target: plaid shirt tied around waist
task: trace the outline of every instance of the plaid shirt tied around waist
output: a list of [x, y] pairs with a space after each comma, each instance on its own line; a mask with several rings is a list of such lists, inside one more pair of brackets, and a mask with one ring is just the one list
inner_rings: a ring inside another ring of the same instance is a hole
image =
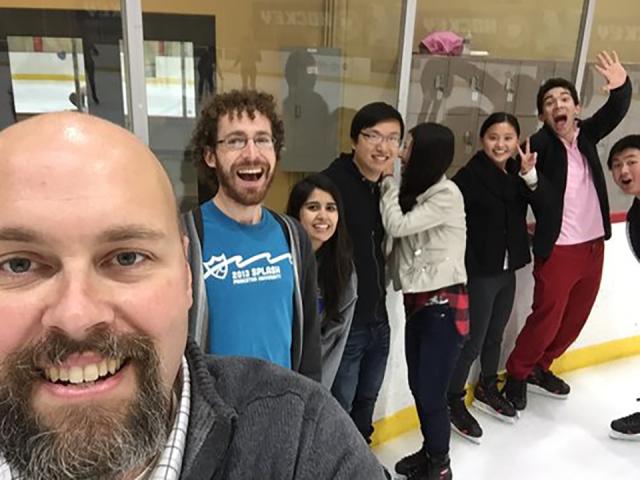
[[404, 303], [406, 315], [408, 319], [420, 310], [425, 307], [436, 305], [447, 305], [451, 308], [456, 329], [460, 335], [467, 336], [469, 332], [469, 318], [468, 314], [469, 302], [467, 289], [464, 284], [457, 284], [428, 292], [408, 293], [404, 294]]

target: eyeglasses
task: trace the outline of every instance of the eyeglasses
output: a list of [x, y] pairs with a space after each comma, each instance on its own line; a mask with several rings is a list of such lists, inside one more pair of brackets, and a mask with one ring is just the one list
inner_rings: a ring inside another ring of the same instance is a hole
[[395, 148], [399, 148], [402, 142], [401, 136], [396, 135], [392, 135], [385, 137], [376, 132], [359, 132], [366, 140], [369, 144], [376, 145], [380, 145], [383, 141], [388, 143]]
[[267, 134], [259, 134], [252, 138], [242, 135], [233, 134], [225, 138], [217, 141], [216, 145], [223, 145], [225, 149], [232, 151], [240, 151], [244, 149], [251, 140], [257, 149], [265, 151], [274, 149], [275, 138]]

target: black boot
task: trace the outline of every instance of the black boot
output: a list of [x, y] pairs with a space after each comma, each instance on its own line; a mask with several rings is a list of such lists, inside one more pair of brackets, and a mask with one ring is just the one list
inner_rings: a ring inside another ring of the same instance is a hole
[[395, 468], [396, 473], [407, 476], [413, 473], [420, 472], [425, 472], [427, 468], [428, 462], [426, 450], [425, 450], [424, 446], [419, 450], [403, 458], [396, 463]]
[[502, 395], [497, 386], [497, 376], [492, 376], [488, 377], [481, 377], [475, 389], [474, 407], [507, 423], [514, 423], [517, 416], [517, 412], [513, 404]]
[[527, 403], [527, 380], [519, 380], [507, 375], [507, 379], [504, 388], [504, 393], [506, 397], [514, 406], [518, 411], [525, 410]]
[[465, 404], [464, 397], [464, 393], [460, 394], [462, 395], [450, 397], [448, 401], [449, 412], [451, 425], [453, 430], [464, 438], [478, 444], [479, 443], [483, 433], [482, 429], [477, 421], [468, 410]]
[[448, 454], [442, 455], [431, 455], [429, 458], [429, 463], [427, 473], [426, 480], [450, 480], [453, 478], [450, 463], [450, 458]]

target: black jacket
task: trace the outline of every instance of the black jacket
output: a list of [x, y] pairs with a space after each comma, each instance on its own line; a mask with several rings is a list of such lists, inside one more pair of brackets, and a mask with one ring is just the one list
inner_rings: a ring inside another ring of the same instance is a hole
[[637, 259], [640, 261], [640, 199], [636, 197], [632, 205], [627, 214], [627, 232], [630, 246]]
[[388, 322], [385, 301], [384, 257], [382, 248], [384, 237], [384, 231], [379, 207], [380, 199], [379, 183], [367, 180], [359, 171], [353, 160], [353, 154], [343, 154], [323, 172], [338, 186], [344, 205], [347, 229], [353, 243], [354, 259], [358, 281], [358, 298], [354, 314], [353, 325], [362, 325], [374, 323]]
[[506, 165], [507, 174], [500, 170], [483, 151], [479, 151], [456, 174], [452, 179], [457, 184], [464, 196], [467, 227], [467, 241], [465, 261], [468, 276], [494, 275], [504, 271], [505, 252], [508, 252], [508, 270], [517, 270], [531, 261], [526, 219], [528, 203], [538, 206], [542, 205], [548, 190], [547, 182], [541, 174], [538, 179], [538, 187], [532, 192], [519, 175], [519, 160], [509, 159]]
[[309, 480], [383, 480], [384, 475], [381, 467], [346, 413], [322, 386], [275, 365], [255, 359], [235, 357], [204, 356], [194, 342], [189, 342], [185, 355], [189, 364], [191, 383], [191, 402], [186, 444], [180, 476], [180, 480], [230, 480], [271, 479]]
[[[553, 131], [546, 124], [530, 138], [531, 150], [538, 153], [537, 166], [538, 172], [545, 176], [551, 185], [548, 208], [534, 210], [536, 217], [536, 226], [533, 243], [534, 256], [544, 258], [548, 257], [560, 233], [562, 221], [564, 196], [567, 178], [567, 155], [565, 146]], [[604, 174], [597, 150], [597, 143], [612, 131], [621, 122], [629, 108], [632, 94], [631, 82], [628, 77], [626, 82], [618, 88], [611, 91], [607, 102], [591, 117], [579, 122], [580, 132], [578, 138], [578, 148], [585, 157], [592, 174], [595, 187], [598, 196], [606, 239], [611, 237], [611, 229], [608, 198]]]

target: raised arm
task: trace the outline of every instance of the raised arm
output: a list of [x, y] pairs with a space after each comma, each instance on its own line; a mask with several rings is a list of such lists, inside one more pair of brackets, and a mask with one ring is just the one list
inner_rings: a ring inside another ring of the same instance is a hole
[[403, 213], [399, 203], [399, 190], [392, 177], [388, 176], [383, 179], [381, 186], [381, 214], [384, 227], [387, 234], [393, 237], [402, 237], [412, 235], [429, 229], [444, 223], [455, 199], [456, 191], [448, 188], [444, 188], [436, 193], [425, 202], [415, 206], [411, 211]]
[[612, 52], [610, 56], [608, 52], [604, 51], [598, 54], [598, 62], [594, 67], [604, 78], [607, 84], [602, 88], [609, 93], [609, 97], [604, 105], [591, 117], [582, 122], [581, 127], [589, 136], [597, 142], [598, 141], [613, 131], [623, 119], [629, 109], [632, 93], [632, 88], [625, 69], [620, 62], [616, 52]]

